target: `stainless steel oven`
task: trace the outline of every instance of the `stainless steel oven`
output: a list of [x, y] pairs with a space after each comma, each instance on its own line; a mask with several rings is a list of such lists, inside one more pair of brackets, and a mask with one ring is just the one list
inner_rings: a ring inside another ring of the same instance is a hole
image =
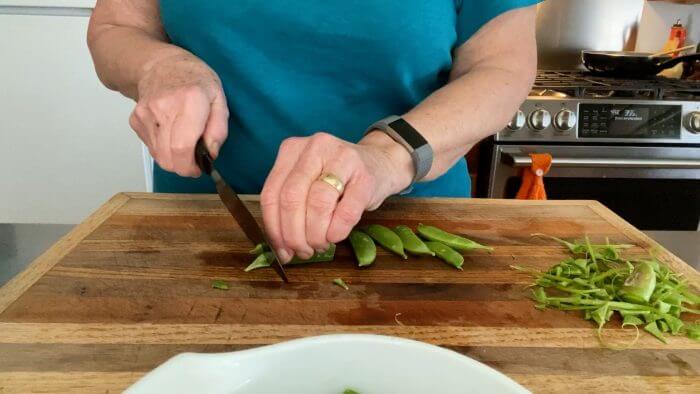
[[545, 178], [546, 191], [549, 199], [591, 199], [599, 201], [639, 228], [661, 230], [697, 230], [700, 222], [700, 148], [674, 147], [605, 146], [495, 145], [491, 169], [488, 196], [494, 198], [513, 198], [520, 186], [522, 169], [531, 166], [530, 153], [543, 152], [551, 153], [553, 157], [552, 167]]
[[568, 72], [540, 72], [533, 91], [508, 126], [490, 141], [480, 167], [477, 187], [478, 195], [494, 198], [513, 198], [520, 186], [522, 170], [531, 165], [530, 153], [550, 153], [553, 158], [552, 166], [544, 181], [549, 199], [597, 199], [638, 228], [653, 230], [700, 230], [700, 82], [655, 79], [650, 81], [631, 81], [597, 77], [574, 71]]

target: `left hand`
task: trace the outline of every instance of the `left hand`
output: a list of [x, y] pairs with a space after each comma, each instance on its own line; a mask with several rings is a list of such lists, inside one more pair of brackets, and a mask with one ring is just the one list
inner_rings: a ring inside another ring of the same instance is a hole
[[[310, 258], [316, 250], [326, 250], [331, 242], [338, 242], [346, 238], [365, 210], [375, 210], [388, 197], [399, 192], [409, 185], [413, 176], [413, 168], [409, 153], [384, 133], [376, 132], [369, 134], [357, 144], [350, 143], [325, 133], [317, 133], [310, 137], [294, 137], [283, 140], [276, 161], [264, 185], [261, 195], [261, 204], [266, 232], [280, 259], [287, 263], [295, 254], [301, 258]], [[342, 197], [335, 188], [319, 179], [323, 174], [333, 174], [341, 180], [345, 187]]]

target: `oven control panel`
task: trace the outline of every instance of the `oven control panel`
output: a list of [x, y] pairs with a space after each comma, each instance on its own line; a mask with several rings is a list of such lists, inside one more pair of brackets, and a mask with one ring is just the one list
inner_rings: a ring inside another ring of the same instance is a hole
[[496, 141], [531, 142], [607, 142], [643, 144], [667, 143], [678, 144], [700, 144], [700, 102], [688, 101], [655, 101], [612, 99], [577, 99], [553, 97], [529, 97], [505, 128], [496, 135]]

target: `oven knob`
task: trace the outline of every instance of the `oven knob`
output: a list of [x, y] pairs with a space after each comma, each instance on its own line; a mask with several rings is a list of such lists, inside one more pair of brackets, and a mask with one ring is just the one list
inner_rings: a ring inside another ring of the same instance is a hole
[[562, 131], [568, 131], [575, 127], [577, 120], [576, 114], [572, 111], [567, 109], [563, 109], [556, 114], [554, 120], [554, 126], [557, 130]]
[[686, 121], [686, 125], [688, 130], [693, 133], [700, 133], [700, 113], [698, 110], [687, 115]]
[[551, 123], [551, 114], [547, 111], [543, 109], [539, 109], [534, 111], [530, 114], [528, 119], [529, 127], [535, 131], [541, 131], [549, 127]]
[[519, 130], [520, 129], [524, 126], [526, 121], [524, 113], [520, 110], [518, 110], [511, 120], [507, 125], [507, 128], [513, 131]]

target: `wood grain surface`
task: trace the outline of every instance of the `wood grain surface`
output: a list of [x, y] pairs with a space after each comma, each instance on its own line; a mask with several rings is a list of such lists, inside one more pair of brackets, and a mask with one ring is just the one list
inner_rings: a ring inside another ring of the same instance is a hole
[[[536, 310], [527, 296], [530, 277], [508, 267], [513, 264], [545, 269], [566, 256], [566, 251], [554, 241], [530, 236], [537, 232], [564, 238], [579, 238], [586, 234], [595, 240], [635, 244], [629, 255], [645, 256], [652, 249], [667, 264], [698, 286], [700, 274], [598, 203], [587, 201], [533, 201], [437, 199], [396, 199], [388, 201], [380, 210], [366, 214], [363, 221], [388, 225], [405, 224], [414, 228], [419, 223], [434, 224], [495, 247], [495, 252], [478, 251], [466, 254], [463, 272], [430, 257], [402, 259], [381, 250], [373, 267], [358, 270], [348, 245], [340, 244], [334, 262], [287, 268], [291, 283], [283, 284], [271, 269], [242, 272], [252, 259], [247, 252], [251, 245], [215, 195], [119, 194], [40, 257], [27, 270], [0, 289], [0, 392], [119, 392], [165, 360], [181, 352], [220, 352], [240, 350], [305, 336], [334, 333], [373, 333], [411, 338], [447, 347], [494, 367], [535, 392], [579, 391], [700, 392], [700, 343], [673, 336], [666, 345], [644, 333], [632, 350], [614, 351], [600, 347], [594, 327], [575, 313]], [[634, 331], [611, 326], [604, 332], [608, 341], [620, 344], [634, 338]], [[210, 288], [215, 278], [229, 281], [228, 292]], [[260, 213], [256, 197], [247, 197], [246, 202], [257, 217]], [[351, 287], [347, 292], [331, 283], [339, 276]]]

